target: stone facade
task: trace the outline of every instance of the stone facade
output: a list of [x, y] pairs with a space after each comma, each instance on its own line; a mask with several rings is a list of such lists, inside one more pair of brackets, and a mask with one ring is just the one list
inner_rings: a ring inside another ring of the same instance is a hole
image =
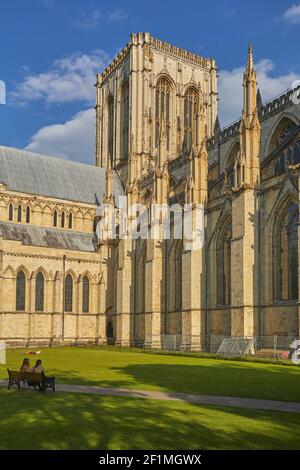
[[[95, 201], [86, 194], [76, 197], [80, 184], [74, 184], [74, 190], [56, 197], [47, 186], [44, 191], [27, 190], [23, 181], [15, 188], [12, 180], [0, 173], [0, 334], [10, 344], [24, 345], [75, 343], [91, 342], [104, 345], [108, 340], [120, 345], [142, 345], [159, 348], [169, 334], [178, 345], [193, 350], [212, 349], [213, 339], [227, 336], [260, 337], [272, 335], [298, 337], [300, 329], [298, 260], [300, 132], [300, 109], [293, 98], [296, 93], [292, 90], [263, 105], [257, 86], [251, 46], [243, 81], [243, 112], [240, 120], [221, 131], [217, 116], [217, 72], [215, 60], [203, 58], [153, 38], [147, 33], [132, 34], [129, 43], [97, 78], [96, 131], [96, 165], [93, 172], [99, 172], [99, 192]], [[118, 198], [125, 195], [129, 204], [188, 204], [204, 206], [206, 221], [203, 250], [188, 250], [184, 239], [162, 240], [159, 226], [157, 239], [96, 240], [97, 205], [103, 201], [113, 203], [118, 218]], [[88, 182], [87, 169], [78, 171]]]

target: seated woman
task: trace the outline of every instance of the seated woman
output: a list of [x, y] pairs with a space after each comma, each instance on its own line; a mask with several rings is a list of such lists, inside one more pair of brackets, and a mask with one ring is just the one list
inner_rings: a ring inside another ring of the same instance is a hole
[[30, 371], [30, 372], [37, 373], [44, 373], [44, 368], [42, 366], [42, 362], [39, 358], [39, 360], [37, 360], [35, 365]]
[[24, 358], [22, 365], [20, 368], [20, 372], [29, 372], [30, 370], [30, 363], [28, 358]]

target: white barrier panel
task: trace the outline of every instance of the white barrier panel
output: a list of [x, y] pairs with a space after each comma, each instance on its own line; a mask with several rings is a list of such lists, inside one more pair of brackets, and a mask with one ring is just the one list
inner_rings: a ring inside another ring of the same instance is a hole
[[6, 346], [5, 341], [2, 341], [1, 339], [0, 344], [0, 364], [6, 364]]

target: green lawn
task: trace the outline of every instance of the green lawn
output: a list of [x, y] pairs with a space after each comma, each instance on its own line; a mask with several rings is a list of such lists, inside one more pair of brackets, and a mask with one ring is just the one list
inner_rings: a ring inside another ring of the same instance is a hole
[[30, 391], [8, 391], [0, 389], [1, 416], [0, 425], [0, 449], [100, 449], [104, 450], [125, 449], [299, 449], [300, 435], [299, 414], [257, 411], [222, 407], [214, 407], [190, 405], [179, 402], [166, 402], [151, 400], [114, 397], [92, 396], [84, 394], [67, 394], [61, 393], [44, 395]]
[[[32, 364], [37, 358], [41, 358], [48, 374], [57, 376], [58, 382], [64, 383], [87, 384], [114, 387], [124, 387], [134, 389], [156, 390], [245, 397], [294, 401], [300, 401], [300, 367], [213, 359], [160, 355], [142, 353], [112, 351], [100, 349], [76, 348], [44, 348], [39, 356], [31, 356]], [[25, 354], [24, 350], [7, 351], [7, 366], [12, 369], [18, 369]], [[0, 365], [0, 378], [7, 377], [6, 367]]]

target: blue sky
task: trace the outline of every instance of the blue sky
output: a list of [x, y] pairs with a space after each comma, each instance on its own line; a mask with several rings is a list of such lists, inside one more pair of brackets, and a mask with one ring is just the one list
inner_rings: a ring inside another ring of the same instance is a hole
[[93, 162], [94, 120], [94, 77], [127, 42], [131, 31], [148, 31], [154, 36], [205, 56], [214, 57], [217, 61], [220, 76], [219, 83], [220, 100], [219, 105], [221, 124], [225, 125], [237, 118], [241, 110], [241, 80], [247, 54], [247, 45], [250, 40], [253, 44], [259, 84], [264, 101], [292, 86], [292, 82], [300, 76], [299, 50], [300, 22], [300, 2], [287, 0], [243, 1], [192, 0], [188, 2], [153, 0], [149, 2], [136, 1], [42, 0], [0, 0], [0, 48], [1, 56], [0, 79], [5, 81], [7, 88], [7, 105], [0, 105], [0, 144], [29, 149], [89, 163]]

